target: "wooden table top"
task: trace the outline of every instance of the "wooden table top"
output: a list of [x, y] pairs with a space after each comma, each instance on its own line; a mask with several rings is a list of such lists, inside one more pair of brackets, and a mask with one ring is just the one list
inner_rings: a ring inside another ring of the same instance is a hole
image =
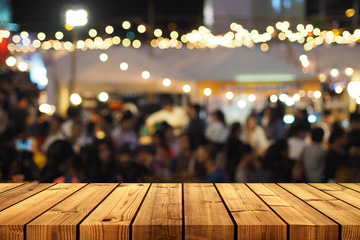
[[39, 240], [45, 239], [54, 240], [74, 239], [87, 240], [118, 239], [224, 239], [356, 239], [360, 239], [360, 183], [332, 184], [239, 184], [159, 183], [149, 184], [35, 184], [0, 183], [0, 240], [24, 239]]

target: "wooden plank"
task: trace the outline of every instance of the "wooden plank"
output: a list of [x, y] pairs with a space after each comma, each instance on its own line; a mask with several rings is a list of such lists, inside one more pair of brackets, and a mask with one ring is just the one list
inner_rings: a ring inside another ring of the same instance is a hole
[[9, 190], [0, 194], [0, 211], [1, 211], [16, 203], [17, 203], [37, 193], [42, 191], [47, 188], [48, 188], [55, 184], [49, 184], [45, 183], [41, 184], [35, 183], [30, 183], [28, 184], [24, 184], [18, 187]]
[[47, 240], [45, 239], [58, 240], [66, 239], [69, 240], [76, 240], [77, 230], [77, 225], [119, 184], [102, 184], [94, 183], [86, 186], [40, 216], [26, 226], [27, 234], [27, 240]]
[[360, 210], [317, 189], [309, 185], [305, 184], [278, 184], [304, 201], [336, 222], [341, 225], [341, 239], [360, 239]]
[[230, 216], [225, 207], [213, 184], [184, 184], [184, 212], [185, 234], [185, 239], [234, 239], [234, 234], [235, 228]]
[[287, 233], [287, 226], [265, 203], [244, 184], [216, 184], [220, 194], [236, 222], [238, 229], [238, 239], [286, 239]]
[[21, 185], [23, 185], [23, 183], [1, 183], [0, 186], [0, 193], [4, 192], [10, 189], [15, 188]]
[[132, 226], [133, 239], [157, 239], [182, 240], [182, 188], [181, 184], [167, 184], [152, 184], [140, 209]]
[[343, 201], [358, 208], [360, 208], [360, 192], [355, 191], [344, 186], [334, 183], [329, 183], [325, 184], [321, 183], [315, 183], [310, 185], [320, 190], [325, 192], [330, 195]]
[[134, 218], [139, 207], [145, 196], [150, 184], [121, 184], [80, 224], [80, 240], [99, 240], [110, 239], [115, 240], [119, 239], [123, 240], [130, 238], [130, 224]]
[[307, 204], [285, 190], [275, 184], [247, 184], [256, 194], [280, 216], [289, 226], [289, 240], [315, 239], [313, 240], [322, 239], [333, 240], [338, 239], [338, 234], [339, 228], [337, 224]]
[[340, 183], [340, 185], [344, 186], [353, 190], [360, 192], [360, 184], [354, 183]]
[[49, 188], [6, 209], [0, 212], [0, 239], [13, 240], [24, 240], [24, 225], [43, 213], [76, 191], [86, 185], [84, 184], [57, 184]]

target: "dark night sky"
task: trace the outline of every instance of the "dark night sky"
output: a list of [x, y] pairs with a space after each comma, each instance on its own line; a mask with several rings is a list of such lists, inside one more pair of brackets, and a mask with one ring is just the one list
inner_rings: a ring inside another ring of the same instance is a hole
[[[147, 22], [148, 9], [149, 1], [141, 0], [142, 1], [122, 0], [88, 0], [84, 1], [64, 0], [36, 0], [32, 1], [12, 0], [13, 16], [13, 22], [20, 24], [21, 28], [37, 30], [47, 28], [62, 26], [63, 17], [62, 15], [67, 7], [73, 4], [82, 4], [87, 7], [89, 14], [89, 25], [95, 26], [109, 24], [115, 24], [127, 19], [131, 19], [140, 22], [142, 21]], [[180, 1], [162, 0], [154, 0], [155, 10], [156, 25], [164, 25], [176, 20], [183, 28], [192, 27], [191, 24], [195, 24], [201, 19], [203, 2], [202, 0], [184, 0]]]

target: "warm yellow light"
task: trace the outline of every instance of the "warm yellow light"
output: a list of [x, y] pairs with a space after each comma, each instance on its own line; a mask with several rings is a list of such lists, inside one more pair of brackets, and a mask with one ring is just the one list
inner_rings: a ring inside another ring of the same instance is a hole
[[325, 82], [327, 78], [325, 74], [324, 73], [320, 73], [318, 77], [320, 81], [321, 82]]
[[170, 37], [174, 39], [177, 39], [179, 35], [177, 31], [173, 31], [170, 33]]
[[124, 71], [126, 71], [128, 68], [128, 64], [126, 62], [122, 62], [120, 65], [120, 69]]
[[270, 100], [273, 104], [274, 103], [278, 101], [278, 99], [277, 95], [274, 94], [270, 96]]
[[347, 87], [348, 94], [353, 98], [357, 98], [360, 97], [360, 82], [358, 81], [353, 81], [349, 83]]
[[318, 99], [322, 96], [321, 92], [317, 90], [317, 91], [314, 92], [314, 96], [317, 100]]
[[269, 45], [266, 43], [262, 43], [261, 45], [261, 49], [264, 53], [265, 52], [269, 50]]
[[52, 112], [52, 106], [46, 103], [43, 103], [45, 104], [41, 104], [39, 107], [39, 111], [42, 113], [49, 114]]
[[37, 36], [40, 41], [44, 41], [46, 37], [45, 33], [41, 32], [39, 32]]
[[141, 46], [141, 42], [138, 40], [134, 40], [132, 44], [134, 48], [140, 48]]
[[354, 71], [353, 68], [349, 67], [345, 69], [345, 73], [348, 77], [349, 76], [353, 75]]
[[248, 99], [250, 102], [255, 102], [256, 101], [256, 97], [255, 94], [249, 94]]
[[20, 34], [21, 38], [28, 38], [29, 37], [29, 33], [25, 31], [22, 31]]
[[58, 41], [59, 40], [63, 39], [64, 35], [61, 31], [59, 31], [55, 33], [55, 37]]
[[10, 67], [12, 67], [16, 65], [16, 59], [12, 56], [8, 57], [6, 60], [6, 64]]
[[233, 99], [234, 95], [233, 92], [229, 91], [228, 92], [227, 91], [225, 95], [226, 99], [230, 100]]
[[154, 36], [159, 37], [163, 36], [162, 35], [162, 30], [160, 29], [155, 29], [154, 32]]
[[66, 13], [66, 24], [70, 26], [83, 26], [87, 24], [88, 18], [87, 20], [88, 15], [87, 11], [83, 9], [80, 9], [76, 10], [68, 10]]
[[189, 93], [191, 90], [191, 86], [187, 84], [186, 83], [183, 87], [183, 91], [186, 93]]
[[212, 90], [209, 88], [205, 88], [204, 91], [204, 95], [206, 96], [210, 96], [212, 94]]
[[67, 24], [65, 24], [65, 29], [69, 31], [73, 30], [74, 28], [74, 26], [71, 26]]
[[114, 37], [113, 37], [112, 41], [114, 45], [116, 45], [120, 44], [121, 40], [120, 37], [116, 36]]
[[80, 105], [82, 101], [82, 99], [80, 95], [76, 93], [73, 93], [72, 95], [71, 93], [70, 100], [73, 105]]
[[108, 55], [105, 53], [101, 53], [99, 56], [100, 61], [105, 62], [108, 60]]
[[113, 27], [109, 25], [109, 27], [108, 25], [105, 29], [105, 32], [108, 34], [112, 34], [114, 32], [114, 28]]
[[330, 73], [332, 77], [337, 77], [339, 74], [339, 70], [334, 68], [335, 69], [331, 69]]
[[241, 109], [242, 109], [246, 108], [247, 104], [245, 100], [240, 100], [237, 102], [237, 106]]
[[15, 35], [12, 37], [12, 41], [15, 43], [19, 43], [21, 39], [19, 35]]
[[129, 29], [131, 26], [130, 22], [129, 21], [125, 21], [122, 23], [122, 27], [125, 29]]
[[146, 27], [143, 25], [139, 25], [137, 29], [139, 33], [144, 33], [146, 31]]
[[22, 72], [23, 72], [27, 71], [29, 67], [27, 63], [25, 62], [20, 62], [18, 65], [18, 69]]
[[143, 79], [149, 79], [150, 77], [150, 73], [147, 71], [143, 71], [141, 75]]
[[338, 94], [342, 93], [343, 91], [343, 87], [339, 85], [335, 88], [335, 92]]
[[169, 87], [171, 84], [171, 80], [167, 78], [166, 77], [163, 81], [163, 85], [166, 87]]
[[294, 101], [299, 101], [301, 98], [300, 94], [296, 93], [295, 93], [292, 98], [293, 98]]
[[122, 43], [124, 47], [129, 47], [131, 43], [131, 42], [128, 38], [124, 38], [126, 39], [123, 39]]
[[307, 55], [303, 54], [299, 56], [299, 59], [302, 63], [304, 61], [308, 61], [308, 59]]
[[307, 27], [305, 29], [307, 30], [305, 31], [312, 32], [314, 28], [313, 25], [309, 24], [305, 26]]
[[93, 29], [90, 29], [89, 32], [89, 36], [92, 37], [96, 37], [97, 35], [97, 30]]
[[347, 9], [345, 13], [348, 18], [349, 16], [349, 18], [354, 16], [355, 14], [355, 10], [352, 8], [348, 9]]
[[98, 94], [97, 99], [101, 102], [107, 102], [109, 98], [109, 96], [107, 92], [102, 92]]
[[275, 30], [272, 26], [268, 26], [266, 29], [266, 30], [269, 34], [273, 34]]

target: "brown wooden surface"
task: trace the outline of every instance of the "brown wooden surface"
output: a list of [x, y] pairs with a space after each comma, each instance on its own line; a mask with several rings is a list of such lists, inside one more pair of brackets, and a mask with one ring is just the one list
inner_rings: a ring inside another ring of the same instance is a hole
[[80, 225], [80, 240], [101, 240], [110, 239], [114, 240], [121, 239], [129, 239], [130, 234], [129, 227], [130, 229], [130, 224], [134, 218], [137, 211], [145, 196], [150, 184], [121, 184], [84, 220]]
[[40, 215], [61, 201], [81, 188], [86, 184], [57, 184], [33, 196], [22, 201], [17, 204], [6, 209], [0, 212], [0, 239], [9, 240], [24, 240], [24, 225]]
[[185, 239], [234, 239], [234, 225], [224, 205], [213, 184], [184, 184], [184, 209], [185, 235]]
[[318, 240], [324, 239], [333, 240], [338, 239], [338, 224], [337, 224], [313, 208], [285, 190], [275, 184], [247, 184], [256, 194], [280, 216], [289, 226], [289, 240], [296, 240], [309, 239]]
[[157, 239], [182, 240], [182, 188], [181, 184], [165, 184], [152, 184], [152, 185], [137, 215], [132, 228], [133, 239]]
[[0, 183], [0, 193], [1, 193], [10, 189], [15, 188], [23, 184], [24, 183]]
[[0, 240], [40, 240], [77, 239], [81, 240], [128, 239], [138, 240], [159, 239], [285, 239], [291, 240], [304, 239], [360, 239], [360, 184], [353, 183], [327, 184], [197, 184], [190, 183], [178, 184], [163, 183], [149, 184], [44, 184], [26, 183], [28, 184], [0, 184]]
[[238, 229], [238, 239], [286, 239], [287, 227], [285, 223], [255, 194], [244, 184], [216, 184], [220, 194], [236, 222]]
[[360, 210], [342, 201], [335, 198], [330, 195], [319, 190], [309, 185], [305, 184], [279, 184], [284, 188], [324, 214], [336, 222], [341, 225], [341, 239], [360, 239]]
[[76, 240], [77, 231], [76, 229], [78, 224], [119, 184], [98, 184], [90, 184], [81, 189], [66, 199], [43, 214], [27, 225], [27, 240], [44, 240], [48, 239], [55, 240], [61, 240], [65, 239], [70, 240]]
[[21, 185], [20, 186], [9, 190], [0, 194], [0, 211], [8, 207], [25, 199], [37, 193], [42, 191], [47, 188], [48, 188], [55, 184], [51, 184], [45, 183], [40, 184], [36, 183], [31, 183], [27, 184]]
[[356, 183], [340, 183], [340, 185], [344, 186], [353, 190], [360, 192], [360, 184]]
[[344, 186], [334, 183], [325, 184], [319, 183], [315, 183], [313, 184], [309, 184], [312, 186], [327, 193], [328, 194], [345, 202], [354, 206], [355, 207], [360, 208], [360, 192], [355, 191]]

